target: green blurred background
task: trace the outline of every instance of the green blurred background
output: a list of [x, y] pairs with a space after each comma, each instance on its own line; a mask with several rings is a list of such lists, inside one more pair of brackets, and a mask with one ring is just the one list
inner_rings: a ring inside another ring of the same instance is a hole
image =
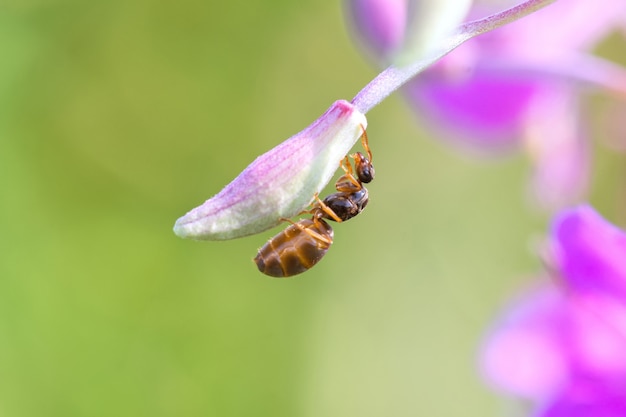
[[[0, 327], [0, 416], [134, 416], [423, 416], [502, 415], [503, 402], [481, 383], [475, 360], [481, 337], [507, 297], [541, 269], [532, 247], [544, 232], [546, 218], [530, 209], [524, 198], [527, 164], [520, 156], [489, 164], [463, 157], [430, 138], [397, 95], [369, 113], [369, 134], [377, 172], [368, 209], [355, 220], [335, 227], [335, 242], [324, 261], [303, 276], [284, 281], [261, 276], [250, 259], [276, 230], [234, 241], [201, 243], [178, 239], [171, 231], [175, 219], [217, 192], [259, 154], [310, 124], [337, 98], [349, 99], [376, 74], [354, 47], [344, 25], [340, 2], [307, 0], [162, 1], [136, 0], [88, 1], [0, 0]], [[598, 196], [615, 189], [622, 167], [619, 159], [605, 152], [599, 155], [594, 202], [611, 220], [616, 218], [615, 202]]]

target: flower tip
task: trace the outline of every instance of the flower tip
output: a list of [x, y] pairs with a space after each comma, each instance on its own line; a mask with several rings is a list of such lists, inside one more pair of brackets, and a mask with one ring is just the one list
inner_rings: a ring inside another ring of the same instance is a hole
[[[228, 185], [218, 194], [176, 220], [173, 230], [178, 237], [197, 240], [226, 240], [255, 233], [255, 230], [249, 230], [243, 211], [231, 210], [224, 206], [224, 202], [233, 197]], [[266, 228], [270, 228], [279, 223], [277, 219], [274, 224], [269, 224]]]
[[192, 221], [193, 214], [193, 210], [176, 220], [173, 228], [173, 232], [180, 238], [197, 239], [204, 235], [208, 235], [205, 230], [202, 234], [198, 229], [198, 222], [193, 220]]

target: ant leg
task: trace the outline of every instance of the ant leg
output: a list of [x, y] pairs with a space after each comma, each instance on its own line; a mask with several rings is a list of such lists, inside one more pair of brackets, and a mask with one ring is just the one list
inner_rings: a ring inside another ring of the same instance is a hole
[[[315, 194], [315, 198], [317, 201], [319, 208], [317, 209], [321, 210], [329, 216], [334, 220], [339, 223], [342, 222], [342, 219], [338, 217], [336, 213], [331, 209], [320, 199], [319, 198], [318, 194]], [[314, 215], [314, 221], [318, 220], [317, 219]]]
[[[309, 204], [310, 208], [305, 210], [303, 210], [299, 213], [295, 216], [300, 216], [304, 214], [313, 214], [314, 217], [316, 213], [320, 208], [320, 204], [321, 202], [319, 198], [319, 193], [315, 193], [313, 196], [313, 200], [317, 200], [315, 205], [312, 200]], [[288, 222], [292, 224], [296, 224], [296, 223], [290, 220], [283, 217], [281, 217], [280, 219], [281, 223], [283, 221]]]
[[[354, 168], [358, 177], [359, 186], [363, 183], [367, 183], [371, 182], [374, 178], [374, 168], [371, 162], [372, 157], [372, 153], [368, 143], [367, 133], [366, 132], [362, 125], [361, 126], [363, 130], [361, 137], [362, 144], [368, 156], [366, 158], [360, 151], [350, 155], [354, 160]], [[359, 187], [360, 191], [361, 187]]]
[[[333, 243], [332, 238], [327, 237], [320, 234], [312, 230], [301, 225], [300, 222], [294, 222], [288, 219], [280, 219], [286, 221], [290, 223], [298, 228], [303, 232], [307, 234], [318, 241], [325, 243], [329, 245]], [[317, 224], [320, 220], [314, 216], [313, 222]]]
[[[344, 170], [345, 174], [338, 179], [335, 184], [336, 191], [345, 192], [354, 192], [359, 190], [362, 188], [360, 183], [354, 176], [353, 170], [348, 156], [340, 161], [340, 167]], [[351, 155], [353, 158], [355, 156]]]
[[[311, 208], [300, 211], [297, 215], [298, 216], [305, 214], [315, 214], [315, 213], [319, 208], [319, 204], [314, 204], [311, 201], [310, 205], [312, 205]], [[286, 221], [292, 224], [296, 224], [294, 222], [288, 219], [284, 218], [280, 218], [280, 221]], [[316, 192], [313, 199], [319, 201], [320, 201], [318, 196], [319, 194], [320, 193]]]
[[368, 155], [370, 162], [372, 161], [372, 153], [369, 146], [367, 134], [365, 128], [361, 125], [363, 132], [361, 136], [361, 138], [362, 144]]
[[[319, 197], [319, 193], [314, 193], [314, 199], [316, 200], [316, 204], [310, 209], [301, 211], [298, 215], [307, 214], [313, 214], [313, 220], [317, 220], [316, 214], [321, 211], [325, 213], [337, 222], [342, 222], [341, 218], [338, 217], [335, 212], [322, 201]], [[291, 223], [292, 225], [296, 225], [296, 223], [289, 219], [285, 218], [280, 218], [280, 221], [285, 221]]]
[[[300, 224], [299, 227], [300, 228], [306, 233], [318, 241], [331, 245], [333, 243], [333, 239], [329, 237], [325, 236], [322, 235], [310, 229], [302, 227]], [[315, 222], [320, 220], [314, 220], [314, 222]]]
[[351, 164], [348, 156], [346, 155], [340, 162], [340, 166], [344, 171], [346, 175], [353, 175], [352, 165]]

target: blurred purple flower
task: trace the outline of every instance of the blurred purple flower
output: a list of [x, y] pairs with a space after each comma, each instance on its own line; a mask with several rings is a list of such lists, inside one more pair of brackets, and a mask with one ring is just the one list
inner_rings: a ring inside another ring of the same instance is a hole
[[585, 380], [582, 378], [574, 385], [569, 387], [555, 401], [539, 412], [539, 417], [622, 417], [626, 416], [626, 382], [622, 381], [607, 381]]
[[590, 207], [584, 206], [572, 211], [567, 211], [558, 217], [552, 231], [553, 240], [551, 257], [555, 268], [560, 271], [568, 286], [578, 292], [601, 292], [620, 298], [626, 305], [626, 233], [608, 222]]
[[482, 366], [486, 379], [497, 388], [530, 400], [535, 405], [538, 415], [544, 417], [605, 417], [626, 415], [626, 295], [623, 291], [626, 285], [626, 234], [605, 221], [590, 207], [582, 206], [562, 213], [554, 222], [551, 239], [550, 263], [562, 287], [543, 286], [530, 291], [515, 302], [489, 337], [482, 352]]
[[[589, 51], [599, 42], [626, 23], [626, 3], [622, 0], [570, 0], [556, 3], [533, 15], [467, 43], [407, 84], [405, 91], [407, 99], [424, 121], [454, 143], [466, 149], [495, 153], [517, 149], [527, 149], [535, 166], [531, 193], [547, 209], [559, 208], [579, 200], [586, 192], [589, 173], [589, 149], [585, 132], [585, 120], [581, 113], [579, 98], [583, 85], [599, 86], [626, 99], [626, 70], [592, 55]], [[386, 47], [395, 47], [400, 41], [395, 31], [392, 37], [384, 27], [403, 20], [407, 12], [407, 2], [394, 1], [385, 13], [352, 13], [353, 26], [369, 51], [382, 62], [388, 60]], [[352, 12], [370, 8], [373, 1], [380, 10], [385, 0], [348, 0]], [[481, 10], [476, 6], [471, 14], [476, 16]], [[377, 35], [382, 41], [372, 41]]]

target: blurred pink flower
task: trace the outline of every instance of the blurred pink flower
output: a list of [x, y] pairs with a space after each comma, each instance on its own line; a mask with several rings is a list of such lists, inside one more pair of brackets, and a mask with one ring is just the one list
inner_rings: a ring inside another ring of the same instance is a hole
[[626, 384], [623, 380], [619, 381], [598, 381], [591, 379], [587, 380], [581, 379], [575, 384], [569, 387], [556, 399], [546, 407], [539, 412], [537, 417], [622, 417], [626, 416]]
[[559, 271], [569, 288], [579, 293], [590, 292], [607, 294], [620, 299], [626, 306], [626, 233], [602, 218], [595, 210], [587, 206], [582, 206], [575, 210], [567, 211], [558, 216], [552, 230], [551, 260], [553, 267]]
[[[527, 150], [535, 166], [531, 194], [546, 209], [559, 208], [580, 200], [585, 194], [588, 183], [590, 158], [580, 97], [584, 86], [600, 87], [626, 99], [626, 69], [592, 55], [590, 50], [608, 35], [624, 27], [626, 20], [626, 3], [622, 0], [570, 0], [558, 2], [526, 18], [468, 42], [408, 83], [405, 89], [406, 97], [422, 120], [454, 144], [466, 149], [490, 153], [521, 149]], [[396, 32], [377, 44], [371, 40], [387, 32], [379, 27], [398, 21], [408, 12], [396, 2], [384, 13], [354, 13], [352, 17], [358, 35], [371, 45], [369, 51], [383, 62], [387, 59], [384, 47], [398, 44]], [[374, 0], [349, 0], [351, 11], [369, 7]], [[471, 15], [477, 15], [482, 11], [475, 7]]]
[[626, 409], [626, 293], [622, 291], [626, 285], [626, 234], [608, 223], [589, 207], [583, 206], [562, 213], [554, 222], [551, 238], [554, 273], [563, 287], [542, 286], [527, 293], [514, 302], [489, 337], [482, 352], [482, 369], [487, 380], [497, 388], [530, 400], [536, 406], [539, 416], [562, 417], [594, 417], [623, 416]]

